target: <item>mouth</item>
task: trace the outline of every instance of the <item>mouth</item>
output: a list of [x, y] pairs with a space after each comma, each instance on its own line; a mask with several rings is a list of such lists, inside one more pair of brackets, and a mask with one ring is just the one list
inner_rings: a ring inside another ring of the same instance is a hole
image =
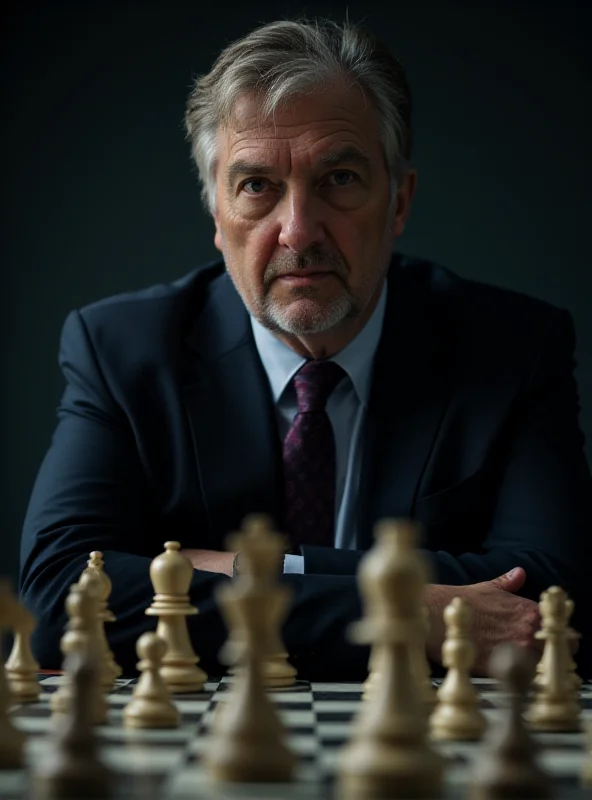
[[321, 282], [335, 275], [332, 271], [308, 270], [304, 269], [299, 271], [278, 276], [277, 280], [295, 286], [302, 286], [313, 285]]

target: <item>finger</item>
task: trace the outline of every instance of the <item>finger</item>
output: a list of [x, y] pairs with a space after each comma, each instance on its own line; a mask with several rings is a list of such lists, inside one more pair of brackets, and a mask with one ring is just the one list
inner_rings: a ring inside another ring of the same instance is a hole
[[516, 567], [507, 573], [492, 580], [490, 583], [505, 591], [512, 592], [518, 591], [523, 585], [526, 579], [526, 574], [524, 569], [520, 567]]

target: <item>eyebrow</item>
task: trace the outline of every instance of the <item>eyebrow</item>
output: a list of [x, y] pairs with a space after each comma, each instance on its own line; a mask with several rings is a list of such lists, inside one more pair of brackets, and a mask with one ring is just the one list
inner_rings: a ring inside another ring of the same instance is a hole
[[326, 166], [339, 166], [346, 163], [359, 166], [370, 171], [371, 165], [371, 161], [369, 157], [356, 147], [351, 146], [347, 146], [339, 150], [320, 156], [318, 162]]
[[[333, 167], [348, 164], [356, 165], [367, 170], [371, 170], [371, 159], [356, 147], [348, 146], [336, 151], [322, 155], [317, 159], [317, 163], [326, 166]], [[245, 175], [266, 175], [273, 174], [275, 168], [265, 164], [239, 159], [231, 164], [228, 168], [227, 173], [227, 184], [229, 188], [233, 187], [236, 178]]]

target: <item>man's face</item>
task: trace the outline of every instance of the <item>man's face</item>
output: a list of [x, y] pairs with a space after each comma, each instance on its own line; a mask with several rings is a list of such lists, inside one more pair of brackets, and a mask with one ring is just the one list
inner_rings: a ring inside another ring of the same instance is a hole
[[337, 88], [319, 95], [299, 97], [283, 110], [277, 112], [274, 121], [258, 124], [261, 101], [256, 95], [242, 95], [236, 104], [234, 119], [229, 128], [219, 130], [219, 157], [216, 174], [216, 246], [223, 254], [229, 272], [249, 311], [270, 329], [293, 335], [321, 333], [370, 312], [380, 292], [400, 220], [396, 216], [397, 202], [391, 202], [391, 185], [380, 140], [377, 114], [356, 87], [345, 90]]

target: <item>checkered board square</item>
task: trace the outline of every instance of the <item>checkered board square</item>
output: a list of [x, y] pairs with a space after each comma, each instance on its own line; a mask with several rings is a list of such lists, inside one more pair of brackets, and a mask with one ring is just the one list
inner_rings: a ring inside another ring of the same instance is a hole
[[[130, 699], [136, 680], [121, 679], [109, 696], [109, 722], [96, 728], [103, 760], [117, 773], [117, 798], [150, 800], [193, 800], [197, 798], [283, 800], [326, 800], [336, 797], [333, 780], [340, 752], [349, 737], [352, 720], [359, 711], [362, 698], [362, 685], [351, 683], [308, 683], [300, 680], [294, 687], [270, 693], [286, 729], [287, 743], [299, 757], [295, 783], [288, 785], [251, 785], [213, 786], [204, 771], [202, 760], [213, 715], [219, 703], [228, 701], [229, 678], [209, 680], [201, 693], [174, 696], [182, 717], [181, 727], [170, 730], [129, 730], [123, 727], [123, 708]], [[27, 734], [26, 763], [24, 769], [0, 772], [0, 800], [29, 800], [35, 796], [31, 792], [31, 777], [37, 764], [50, 753], [52, 725], [49, 698], [63, 680], [60, 675], [40, 677], [42, 692], [39, 701], [14, 707], [11, 712], [15, 725]], [[539, 743], [541, 764], [553, 775], [558, 800], [592, 799], [592, 791], [579, 786], [579, 771], [586, 756], [583, 733], [547, 734], [535, 735]], [[458, 800], [467, 796], [466, 789], [471, 772], [477, 765], [481, 743], [438, 743], [437, 748], [446, 756], [445, 800]], [[486, 679], [474, 679], [481, 706], [490, 722], [502, 715], [505, 698], [494, 682]], [[584, 720], [592, 718], [592, 684], [584, 684], [581, 695]]]

